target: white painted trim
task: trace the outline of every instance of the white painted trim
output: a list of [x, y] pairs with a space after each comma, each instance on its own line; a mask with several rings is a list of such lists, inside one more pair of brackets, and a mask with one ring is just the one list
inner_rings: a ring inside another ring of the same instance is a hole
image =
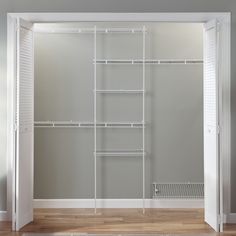
[[7, 211], [9, 219], [12, 219], [12, 212], [14, 211], [15, 201], [15, 171], [14, 173], [15, 167], [15, 160], [14, 156], [15, 150], [15, 146], [14, 142], [15, 138], [15, 132], [14, 128], [15, 114], [14, 112], [15, 108], [15, 95], [16, 61], [16, 19], [8, 14], [7, 19], [8, 28], [7, 26]]
[[206, 22], [212, 19], [216, 18], [219, 20], [229, 16], [231, 14], [227, 12], [181, 12], [175, 13], [171, 12], [163, 13], [110, 13], [104, 12], [98, 13], [90, 12], [76, 13], [54, 12], [50, 13], [40, 12], [42, 13], [36, 12], [29, 13], [7, 13], [13, 17], [20, 17], [26, 21], [37, 22], [58, 22], [63, 21], [67, 22], [74, 21], [138, 21], [148, 21], [171, 22]]
[[[94, 208], [94, 199], [34, 199], [34, 208]], [[145, 199], [145, 208], [204, 208], [204, 199]], [[97, 208], [143, 208], [143, 199], [97, 199]]]
[[[221, 44], [222, 54], [222, 62], [220, 70], [220, 75], [222, 90], [222, 106], [220, 118], [221, 118], [221, 145], [220, 143], [221, 151], [220, 155], [223, 163], [223, 170], [222, 177], [223, 175], [224, 207], [224, 212], [228, 215], [230, 211], [230, 197], [231, 193], [230, 176], [231, 155], [230, 144], [231, 140], [230, 133], [230, 65], [230, 38], [231, 22], [230, 24], [231, 14], [228, 12], [193, 12], [189, 13], [185, 12], [181, 13], [182, 12], [174, 13], [172, 12], [164, 13], [89, 13], [29, 13], [8, 13], [8, 19], [8, 32], [14, 32], [12, 21], [18, 17], [33, 22], [47, 22], [78, 21], [147, 21], [170, 22], [205, 22], [216, 18], [221, 24], [222, 46]], [[12, 94], [14, 90], [14, 72], [15, 68], [14, 53], [14, 36], [8, 34], [8, 61], [8, 96], [8, 102], [9, 106], [7, 106], [8, 131], [13, 129], [14, 125], [12, 117], [13, 116], [14, 100]], [[14, 173], [13, 132], [7, 132], [8, 137], [7, 150], [8, 148], [7, 156], [9, 165], [8, 166], [8, 187], [14, 191]], [[10, 190], [8, 190], [8, 205], [14, 201], [14, 193]]]
[[8, 221], [9, 218], [8, 217], [7, 211], [0, 211], [0, 221]]
[[226, 223], [228, 223], [235, 224], [236, 222], [236, 213], [231, 213], [227, 215], [226, 219]]
[[221, 183], [223, 198], [221, 203], [223, 206], [223, 214], [226, 215], [230, 214], [231, 210], [231, 95], [230, 97], [231, 91], [231, 44], [231, 19], [230, 14], [227, 18], [226, 16], [225, 19], [220, 21], [220, 47], [219, 54], [220, 58], [219, 79], [219, 107], [219, 114], [220, 136], [220, 163], [222, 167], [220, 171]]

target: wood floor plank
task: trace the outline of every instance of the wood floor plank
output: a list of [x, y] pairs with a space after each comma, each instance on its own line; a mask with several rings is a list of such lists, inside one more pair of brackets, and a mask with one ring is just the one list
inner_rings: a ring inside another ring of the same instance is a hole
[[0, 223], [0, 236], [20, 236], [25, 233], [29, 232], [40, 233], [77, 233], [100, 234], [158, 234], [175, 234], [208, 235], [236, 235], [236, 225], [227, 225], [224, 234], [216, 234], [204, 221], [204, 213], [203, 209], [147, 209], [144, 215], [141, 209], [98, 209], [99, 214], [94, 215], [92, 209], [34, 209], [34, 221], [26, 226], [19, 232], [11, 232], [11, 222]]

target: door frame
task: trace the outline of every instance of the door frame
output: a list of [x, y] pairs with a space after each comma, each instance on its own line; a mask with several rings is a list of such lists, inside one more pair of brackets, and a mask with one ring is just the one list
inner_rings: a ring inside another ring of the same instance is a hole
[[14, 120], [15, 100], [14, 94], [15, 90], [16, 66], [16, 50], [15, 46], [16, 38], [16, 21], [19, 17], [32, 23], [55, 22], [88, 21], [128, 21], [143, 22], [147, 21], [160, 22], [175, 22], [198, 23], [204, 23], [215, 18], [220, 24], [220, 52], [221, 58], [219, 62], [219, 107], [220, 141], [219, 145], [220, 149], [220, 173], [219, 179], [223, 182], [219, 183], [221, 191], [221, 200], [220, 204], [224, 217], [224, 222], [226, 222], [231, 212], [231, 173], [231, 125], [230, 94], [231, 64], [231, 13], [227, 12], [207, 12], [159, 13], [90, 13], [92, 12], [84, 13], [36, 13], [32, 12], [30, 13], [8, 13], [7, 16], [7, 158], [8, 162], [7, 191], [7, 207], [8, 219], [11, 220], [13, 216], [12, 211], [12, 205], [15, 200], [15, 157], [14, 142], [15, 124]]

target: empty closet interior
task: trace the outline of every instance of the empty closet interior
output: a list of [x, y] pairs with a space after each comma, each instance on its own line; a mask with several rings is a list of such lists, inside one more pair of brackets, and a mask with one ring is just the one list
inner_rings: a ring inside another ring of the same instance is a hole
[[34, 121], [34, 199], [126, 199], [203, 198], [204, 177], [203, 172], [203, 26], [199, 23], [116, 22], [74, 22], [72, 23], [59, 23], [35, 24], [34, 47], [34, 75]]

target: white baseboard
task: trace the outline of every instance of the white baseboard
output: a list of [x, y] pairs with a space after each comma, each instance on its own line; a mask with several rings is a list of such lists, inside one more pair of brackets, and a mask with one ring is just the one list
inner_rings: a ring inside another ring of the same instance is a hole
[[0, 211], [0, 221], [7, 221], [8, 220], [8, 216], [7, 211]]
[[[94, 208], [94, 199], [34, 199], [34, 208]], [[148, 208], [204, 208], [204, 199], [145, 199], [145, 207]], [[97, 208], [142, 208], [142, 199], [97, 199]]]
[[229, 213], [226, 217], [226, 222], [229, 223], [236, 223], [236, 213]]

